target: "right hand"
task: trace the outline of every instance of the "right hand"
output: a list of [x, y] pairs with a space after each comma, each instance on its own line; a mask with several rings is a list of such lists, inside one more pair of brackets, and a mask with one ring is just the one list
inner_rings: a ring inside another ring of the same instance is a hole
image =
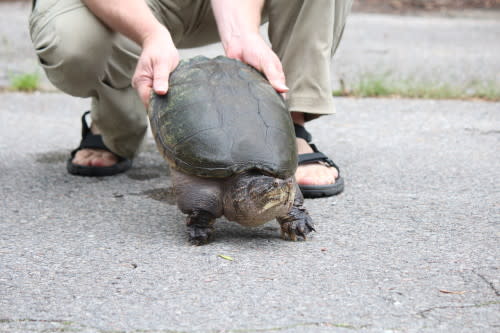
[[179, 62], [179, 53], [173, 42], [167, 28], [161, 27], [145, 38], [142, 44], [142, 51], [137, 64], [135, 72], [132, 79], [132, 85], [137, 91], [142, 101], [147, 109], [152, 91], [160, 95], [165, 95], [168, 90], [168, 82], [170, 74], [177, 66]]

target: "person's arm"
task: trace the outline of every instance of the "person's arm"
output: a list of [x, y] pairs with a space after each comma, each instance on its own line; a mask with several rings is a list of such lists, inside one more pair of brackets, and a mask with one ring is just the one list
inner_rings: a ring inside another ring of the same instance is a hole
[[137, 89], [142, 101], [147, 105], [149, 100], [152, 87], [157, 94], [165, 94], [168, 89], [168, 79], [170, 74], [178, 64], [179, 60], [179, 55], [177, 50], [168, 31], [154, 16], [144, 0], [82, 0], [93, 13], [112, 29], [126, 36], [136, 42], [143, 48], [132, 81], [132, 85]]
[[289, 90], [285, 84], [285, 77], [281, 63], [278, 57], [267, 44], [259, 33], [259, 28], [261, 20], [261, 14], [264, 3], [264, 0], [211, 0], [211, 2], [219, 33], [225, 52], [228, 57], [240, 60], [252, 66], [263, 73], [278, 92], [283, 93]]

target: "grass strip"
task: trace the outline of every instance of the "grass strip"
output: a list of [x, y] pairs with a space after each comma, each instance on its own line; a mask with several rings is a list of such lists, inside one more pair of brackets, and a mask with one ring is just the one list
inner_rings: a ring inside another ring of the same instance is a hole
[[23, 73], [10, 76], [10, 83], [9, 90], [14, 91], [31, 92], [39, 90], [40, 84], [40, 75], [35, 72], [33, 73]]
[[391, 78], [387, 72], [382, 74], [364, 74], [358, 81], [353, 84], [348, 85], [341, 78], [340, 83], [340, 89], [332, 91], [334, 96], [363, 97], [388, 97], [411, 98], [436, 99], [479, 99], [489, 101], [500, 101], [500, 83], [493, 81], [485, 81], [473, 80], [463, 84], [456, 84], [427, 81], [420, 79], [397, 79]]

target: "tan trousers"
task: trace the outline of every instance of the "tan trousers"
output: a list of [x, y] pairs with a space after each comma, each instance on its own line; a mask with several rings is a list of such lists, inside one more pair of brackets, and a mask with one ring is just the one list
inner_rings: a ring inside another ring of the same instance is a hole
[[[30, 33], [37, 55], [50, 81], [59, 89], [73, 96], [92, 98], [92, 120], [102, 132], [105, 145], [118, 155], [131, 158], [137, 153], [147, 129], [146, 111], [136, 92], [130, 85], [140, 51], [139, 46], [123, 36], [110, 30], [88, 10], [80, 0], [36, 0], [30, 19]], [[289, 90], [287, 100], [288, 110], [306, 113], [306, 118], [311, 119], [322, 114], [330, 114], [334, 112], [330, 83], [330, 69], [331, 59], [341, 38], [347, 16], [353, 0], [267, 0], [263, 14], [263, 21], [269, 21], [269, 36], [273, 49], [282, 61]], [[177, 47], [182, 48], [199, 46], [218, 41], [218, 33], [209, 0], [148, 0], [148, 4], [155, 15], [169, 30]]]

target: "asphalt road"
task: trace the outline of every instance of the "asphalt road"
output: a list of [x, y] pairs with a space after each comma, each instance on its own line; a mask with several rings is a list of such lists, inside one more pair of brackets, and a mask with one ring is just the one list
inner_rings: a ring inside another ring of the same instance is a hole
[[[498, 185], [500, 157], [499, 153], [500, 103], [367, 99], [338, 99], [339, 114], [311, 123], [317, 144], [340, 165], [347, 184], [345, 193], [335, 198], [307, 200], [306, 204], [318, 227], [310, 241], [294, 243], [280, 240], [276, 222], [250, 230], [222, 220], [218, 222], [215, 242], [200, 248], [187, 244], [183, 215], [171, 203], [169, 172], [150, 138], [132, 170], [115, 178], [93, 179], [70, 176], [64, 170], [69, 151], [78, 143], [78, 116], [88, 103], [59, 94], [2, 94], [0, 101], [0, 309], [0, 332], [80, 331], [85, 332], [244, 332], [273, 331], [296, 332], [364, 331], [475, 332], [498, 331], [500, 326], [499, 240], [500, 193]], [[218, 256], [231, 256], [233, 262]]]
[[[318, 230], [306, 243], [281, 241], [276, 221], [252, 230], [219, 219], [214, 242], [201, 248], [188, 245], [183, 216], [173, 204], [168, 169], [149, 137], [132, 170], [116, 177], [97, 179], [69, 176], [65, 170], [65, 161], [79, 141], [79, 118], [90, 102], [56, 93], [4, 93], [0, 97], [0, 332], [349, 332], [500, 332], [499, 242], [500, 238], [500, 153], [500, 103], [390, 99], [337, 99], [337, 115], [314, 121], [309, 127], [318, 146], [340, 165], [347, 189], [338, 197], [305, 201]], [[499, 26], [492, 20], [464, 19], [488, 36], [481, 41], [475, 33], [463, 34], [463, 56], [472, 44], [480, 61], [459, 62], [477, 67], [466, 76], [467, 80], [476, 72], [489, 77], [498, 76], [499, 59], [489, 55], [499, 46], [491, 41]], [[0, 4], [0, 32], [18, 53], [16, 57], [4, 47], [0, 56], [1, 75], [8, 69], [34, 61], [25, 33], [7, 22], [20, 17], [18, 9]], [[351, 22], [376, 22], [380, 30], [391, 31], [402, 18], [374, 15], [353, 15]], [[453, 59], [460, 48], [454, 44], [440, 45], [442, 38], [437, 33], [425, 40]], [[429, 37], [425, 18], [405, 18], [408, 30], [420, 29]], [[355, 42], [346, 38], [338, 57], [356, 53]], [[391, 46], [391, 38], [383, 39], [372, 29], [369, 43]], [[462, 19], [433, 18], [435, 23], [451, 27]], [[418, 71], [421, 58], [414, 55], [408, 66]], [[438, 57], [428, 57], [428, 67], [439, 66]], [[407, 52], [400, 43], [388, 55]], [[450, 65], [449, 78], [459, 69]]]

